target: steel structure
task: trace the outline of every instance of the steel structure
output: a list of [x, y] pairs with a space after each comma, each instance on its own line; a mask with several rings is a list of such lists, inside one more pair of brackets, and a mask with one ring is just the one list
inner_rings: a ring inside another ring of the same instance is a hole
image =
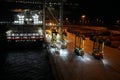
[[[45, 36], [46, 24], [46, 19], [48, 16], [50, 20], [53, 21], [54, 20], [57, 25], [57, 26], [61, 32], [63, 24], [63, 2], [64, 4], [65, 0], [33, 0], [35, 1], [31, 0], [6, 0], [7, 2], [16, 4], [20, 4], [21, 5], [20, 8], [22, 9], [26, 9], [26, 7], [25, 6], [29, 4], [29, 8], [28, 6], [27, 9], [32, 7], [30, 7], [31, 5], [40, 6], [40, 8], [36, 10], [42, 10], [42, 19], [43, 25], [42, 23], [43, 27], [43, 31]], [[59, 10], [57, 11], [56, 12], [59, 12], [57, 14], [58, 14], [57, 18], [54, 14], [56, 14], [56, 13], [52, 13], [55, 12], [55, 10], [56, 6], [58, 7], [56, 8], [60, 8], [56, 10]], [[54, 10], [53, 12], [52, 8], [54, 8]], [[15, 7], [14, 9], [16, 9]], [[47, 14], [48, 13], [50, 14]]]
[[[63, 25], [63, 2], [65, 2], [65, 0], [39, 0], [41, 1], [37, 0], [32, 1], [34, 0], [15, 0], [16, 3], [33, 4], [34, 5], [35, 4], [44, 5], [42, 6], [43, 8], [43, 27], [45, 32], [46, 28], [46, 18], [49, 17], [49, 21], [53, 21], [56, 25], [57, 23], [57, 26], [59, 26], [60, 31], [61, 30]], [[56, 6], [60, 8], [59, 9], [57, 8], [58, 11], [55, 12], [55, 8]], [[55, 15], [56, 14], [58, 15]]]

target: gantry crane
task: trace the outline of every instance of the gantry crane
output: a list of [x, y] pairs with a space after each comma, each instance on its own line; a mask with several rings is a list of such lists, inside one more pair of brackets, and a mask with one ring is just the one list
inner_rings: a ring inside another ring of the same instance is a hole
[[[84, 44], [85, 36], [84, 35], [80, 35], [80, 33], [76, 33], [75, 36], [75, 48], [74, 52], [78, 55], [83, 56], [84, 54]], [[78, 42], [77, 42], [77, 38], [78, 38]], [[78, 43], [78, 45], [76, 44], [77, 43]]]
[[92, 54], [95, 58], [100, 59], [104, 58], [103, 57], [104, 44], [104, 39], [103, 41], [102, 37], [96, 36], [95, 37], [93, 41], [93, 50]]

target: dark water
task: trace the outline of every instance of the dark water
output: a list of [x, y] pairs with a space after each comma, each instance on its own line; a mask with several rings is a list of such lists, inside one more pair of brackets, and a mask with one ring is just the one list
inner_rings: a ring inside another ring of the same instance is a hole
[[54, 80], [52, 73], [52, 72], [48, 56], [47, 50], [44, 48], [38, 45], [28, 44], [30, 45], [18, 44], [14, 45], [1, 43], [0, 48], [0, 80]]

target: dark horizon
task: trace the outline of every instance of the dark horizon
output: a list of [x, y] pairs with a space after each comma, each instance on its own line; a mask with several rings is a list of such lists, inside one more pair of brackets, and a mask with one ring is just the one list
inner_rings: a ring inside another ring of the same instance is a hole
[[[115, 23], [118, 20], [120, 20], [120, 16], [119, 13], [120, 15], [119, 9], [119, 5], [117, 5], [117, 1], [115, 2], [116, 1], [111, 1], [107, 2], [109, 1], [99, 0], [95, 1], [91, 0], [90, 1], [84, 0], [85, 1], [79, 0], [80, 1], [76, 0], [66, 0], [65, 4], [64, 2], [63, 10], [64, 8], [63, 15], [64, 13], [63, 18], [69, 17], [68, 18], [72, 19], [70, 20], [74, 20], [78, 21], [81, 17], [81, 15], [86, 15], [87, 20], [88, 19], [92, 19], [93, 20], [97, 19], [97, 18], [102, 20], [105, 21], [106, 25], [107, 24]], [[11, 8], [16, 7], [20, 6], [18, 7], [24, 7], [20, 5], [15, 5], [14, 3], [14, 5], [8, 2], [7, 4], [4, 2], [0, 2], [1, 7], [0, 8], [1, 12], [0, 15], [1, 15], [0, 19], [6, 17], [6, 18], [10, 16], [13, 16], [13, 13], [8, 9]], [[3, 0], [1, 1], [5, 1], [7, 0]], [[8, 0], [11, 1], [13, 0]]]
[[[78, 6], [70, 8], [72, 7], [70, 6], [68, 7], [70, 12], [71, 12], [72, 16], [71, 18], [75, 18], [74, 17], [78, 19], [82, 16], [80, 15], [84, 15], [82, 14], [86, 15], [87, 18], [96, 19], [98, 19], [96, 18], [104, 20], [107, 24], [111, 23], [115, 23], [117, 21], [115, 20], [120, 20], [120, 16], [119, 13], [120, 15], [119, 8], [120, 6], [119, 6], [117, 1], [111, 1], [97, 0], [98, 1], [90, 0], [81, 0], [77, 1], [79, 0], [75, 0], [71, 2], [73, 3], [77, 3], [80, 5]], [[70, 2], [72, 0], [68, 1]]]

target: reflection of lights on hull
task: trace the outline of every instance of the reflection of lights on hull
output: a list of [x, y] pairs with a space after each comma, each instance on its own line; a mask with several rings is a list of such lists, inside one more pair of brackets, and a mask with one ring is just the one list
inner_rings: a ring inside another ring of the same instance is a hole
[[21, 32], [13, 33], [14, 32], [10, 33], [9, 34], [10, 30], [8, 33], [8, 30], [6, 34], [7, 38], [7, 41], [17, 41], [15, 42], [19, 41], [23, 41], [21, 42], [26, 41], [43, 41], [44, 39], [44, 35], [43, 37], [42, 33], [19, 33]]
[[21, 42], [28, 41], [26, 42], [31, 41], [33, 42], [38, 41], [43, 41], [45, 39], [41, 38], [10, 38], [6, 40], [9, 42], [13, 41], [17, 42]]
[[42, 40], [44, 38], [9, 38], [6, 40]]

